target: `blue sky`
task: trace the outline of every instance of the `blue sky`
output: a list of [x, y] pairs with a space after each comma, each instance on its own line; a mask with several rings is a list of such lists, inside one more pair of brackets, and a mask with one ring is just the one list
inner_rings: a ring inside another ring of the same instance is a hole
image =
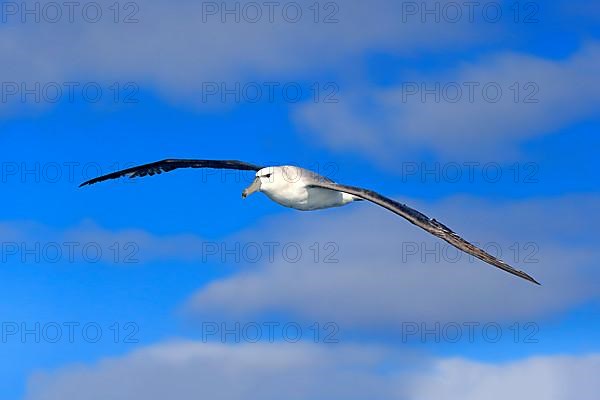
[[[464, 14], [454, 23], [441, 13], [439, 23], [416, 3], [383, 1], [319, 3], [318, 23], [310, 2], [295, 2], [305, 16], [295, 24], [277, 10], [272, 24], [265, 15], [255, 23], [207, 13], [216, 3], [150, 1], [120, 4], [116, 18], [110, 1], [93, 3], [104, 12], [96, 24], [76, 11], [74, 20], [51, 23], [41, 10], [39, 23], [30, 16], [22, 20], [18, 3], [3, 2], [0, 29], [0, 73], [2, 80], [0, 131], [2, 198], [0, 292], [1, 334], [0, 391], [5, 399], [183, 398], [220, 395], [227, 399], [266, 397], [333, 398], [479, 398], [481, 393], [525, 397], [534, 388], [546, 398], [563, 399], [573, 390], [591, 400], [599, 385], [590, 379], [600, 370], [599, 281], [597, 238], [599, 121], [600, 11], [592, 1], [489, 2], [503, 14], [496, 22], [475, 10], [473, 22]], [[369, 187], [415, 206], [536, 277], [544, 285], [538, 288], [452, 252], [416, 228], [367, 203], [309, 214], [282, 208], [260, 195], [242, 201], [240, 193], [253, 177], [239, 173], [185, 171], [129, 182], [120, 180], [78, 190], [78, 184], [100, 173], [169, 157], [235, 159], [261, 164], [294, 164], [314, 169], [340, 182]], [[235, 335], [208, 334], [207, 329], [225, 326], [238, 332], [276, 322], [273, 339], [235, 341]], [[503, 90], [497, 102], [479, 89], [487, 85]], [[290, 340], [285, 324], [303, 329], [298, 342]], [[431, 2], [427, 6], [444, 10], [459, 3]], [[302, 253], [297, 260], [280, 249], [289, 247]], [[467, 83], [476, 84], [472, 102], [465, 91]], [[98, 102], [83, 87], [102, 90]], [[66, 93], [66, 82], [76, 86], [71, 100]], [[64, 91], [54, 102], [51, 90], [59, 86]], [[268, 257], [268, 243], [276, 243], [273, 260]], [[452, 101], [457, 86], [464, 90], [457, 101]], [[461, 327], [459, 340], [452, 340], [455, 327]], [[52, 341], [57, 325], [63, 336]], [[257, 86], [263, 95], [253, 101]], [[473, 341], [466, 333], [473, 323]], [[138, 22], [124, 23], [127, 14]]]

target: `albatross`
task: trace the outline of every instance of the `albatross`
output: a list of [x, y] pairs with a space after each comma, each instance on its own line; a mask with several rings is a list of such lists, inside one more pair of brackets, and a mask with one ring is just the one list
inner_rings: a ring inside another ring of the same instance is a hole
[[539, 285], [535, 279], [523, 271], [518, 270], [467, 241], [443, 224], [408, 206], [368, 189], [340, 184], [309, 170], [294, 166], [271, 166], [265, 167], [235, 160], [208, 160], [168, 159], [137, 166], [98, 177], [82, 183], [80, 187], [95, 184], [103, 181], [125, 177], [135, 178], [158, 174], [184, 168], [201, 168], [255, 171], [255, 179], [242, 193], [242, 199], [256, 192], [261, 192], [280, 205], [303, 211], [310, 211], [342, 206], [357, 201], [368, 201], [386, 209], [462, 251], [509, 273]]

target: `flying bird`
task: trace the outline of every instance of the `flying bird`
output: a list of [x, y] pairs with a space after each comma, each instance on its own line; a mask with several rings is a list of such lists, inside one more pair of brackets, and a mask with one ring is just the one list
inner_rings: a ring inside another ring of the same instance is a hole
[[294, 166], [275, 166], [263, 167], [235, 160], [207, 160], [167, 159], [165, 160], [133, 167], [98, 177], [82, 183], [80, 187], [123, 177], [135, 178], [158, 174], [182, 168], [204, 168], [255, 171], [255, 179], [242, 193], [242, 199], [256, 192], [261, 192], [280, 205], [304, 211], [309, 211], [343, 206], [353, 202], [365, 200], [382, 207], [398, 215], [435, 236], [447, 242], [458, 249], [507, 272], [539, 285], [535, 279], [526, 273], [518, 270], [465, 240], [439, 221], [432, 219], [420, 212], [371, 190], [339, 184], [314, 172]]

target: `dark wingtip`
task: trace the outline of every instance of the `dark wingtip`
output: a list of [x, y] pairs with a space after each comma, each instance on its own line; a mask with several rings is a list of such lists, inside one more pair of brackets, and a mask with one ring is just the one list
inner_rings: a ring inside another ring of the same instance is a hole
[[100, 182], [104, 180], [103, 177], [97, 177], [84, 182], [79, 185], [79, 188], [86, 186], [90, 186]]
[[535, 279], [529, 275], [523, 272], [520, 272], [523, 274], [522, 277], [527, 280], [539, 286], [542, 284]]

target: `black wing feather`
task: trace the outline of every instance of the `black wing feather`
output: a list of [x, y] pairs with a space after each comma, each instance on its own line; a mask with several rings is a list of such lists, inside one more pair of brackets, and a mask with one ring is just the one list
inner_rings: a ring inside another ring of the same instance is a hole
[[107, 180], [116, 179], [126, 176], [132, 178], [143, 177], [149, 175], [151, 176], [165, 172], [169, 172], [181, 168], [202, 168], [227, 169], [257, 171], [263, 168], [263, 167], [240, 161], [234, 160], [202, 160], [180, 159], [168, 159], [160, 161], [133, 167], [98, 177], [82, 183], [79, 187], [90, 185]]
[[418, 211], [373, 191], [356, 187], [322, 181], [313, 183], [309, 186], [338, 191], [350, 194], [369, 201], [387, 209], [404, 218], [413, 224], [442, 239], [458, 249], [476, 257], [489, 264], [505, 271], [534, 283], [540, 285], [535, 279], [526, 273], [518, 270], [465, 240], [446, 226], [434, 219], [431, 219]]

